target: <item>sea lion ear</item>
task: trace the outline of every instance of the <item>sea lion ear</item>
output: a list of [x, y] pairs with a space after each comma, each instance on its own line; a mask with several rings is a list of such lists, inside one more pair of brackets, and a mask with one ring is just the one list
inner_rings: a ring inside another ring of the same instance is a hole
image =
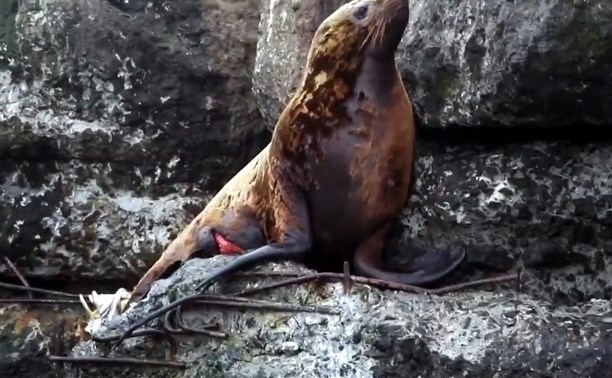
[[367, 4], [362, 4], [355, 9], [353, 13], [353, 17], [357, 20], [359, 21], [363, 20], [367, 17], [369, 9], [369, 5]]

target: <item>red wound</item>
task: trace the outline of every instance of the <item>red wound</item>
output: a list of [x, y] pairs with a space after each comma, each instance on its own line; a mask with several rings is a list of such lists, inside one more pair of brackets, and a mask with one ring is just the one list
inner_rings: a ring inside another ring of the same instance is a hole
[[215, 233], [215, 240], [218, 246], [220, 253], [224, 255], [238, 255], [243, 253], [244, 251], [242, 248], [233, 243], [229, 241], [222, 235], [218, 233]]

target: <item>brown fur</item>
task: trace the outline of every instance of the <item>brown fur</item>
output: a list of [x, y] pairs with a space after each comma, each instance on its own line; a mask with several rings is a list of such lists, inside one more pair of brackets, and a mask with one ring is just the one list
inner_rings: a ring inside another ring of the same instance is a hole
[[[271, 243], [288, 243], [293, 235], [299, 235], [309, 254], [321, 260], [342, 260], [357, 252], [356, 266], [362, 271], [365, 263], [375, 263], [372, 272], [381, 272], [380, 254], [391, 222], [406, 203], [413, 184], [415, 148], [414, 118], [411, 103], [393, 59], [394, 52], [407, 22], [407, 0], [354, 0], [338, 9], [321, 24], [314, 36], [307, 60], [307, 65], [301, 85], [280, 116], [269, 145], [230, 180], [206, 207], [168, 247], [135, 288], [134, 296], [146, 294], [151, 283], [160, 277], [176, 261], [184, 262], [195, 255], [207, 230], [215, 230], [244, 249], [252, 251]], [[369, 7], [366, 20], [357, 19], [354, 12], [364, 4]], [[248, 238], [239, 233], [245, 230], [253, 231]], [[263, 238], [252, 237], [260, 230]]]

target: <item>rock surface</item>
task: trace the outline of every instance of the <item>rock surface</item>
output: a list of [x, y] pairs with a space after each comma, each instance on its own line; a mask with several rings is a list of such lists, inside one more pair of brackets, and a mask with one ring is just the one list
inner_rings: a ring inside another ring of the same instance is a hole
[[[300, 76], [299, 68], [315, 28], [340, 2], [305, 1], [293, 6], [287, 1], [266, 2], [259, 26], [263, 33], [254, 62], [258, 7], [246, 0], [230, 5], [215, 2], [145, 3], [83, 2], [31, 2], [3, 7], [4, 20], [10, 20], [2, 41], [14, 59], [4, 62], [0, 83], [0, 132], [0, 172], [0, 253], [12, 256], [28, 276], [80, 279], [119, 278], [133, 282], [192, 215], [205, 203], [208, 193], [215, 190], [265, 144], [268, 138], [248, 90], [251, 84], [247, 64], [254, 64], [253, 86], [265, 115], [287, 98]], [[463, 131], [420, 136], [417, 191], [396, 227], [390, 249], [468, 247], [471, 260], [503, 271], [515, 267], [515, 257], [526, 256], [526, 266], [545, 266], [563, 259], [571, 269], [559, 278], [580, 277], [560, 292], [573, 298], [610, 295], [611, 237], [609, 232], [611, 212], [610, 144], [551, 142], [520, 141], [504, 145], [497, 130], [466, 142]], [[406, 44], [430, 30], [419, 24], [436, 6], [415, 2]], [[490, 11], [489, 5], [478, 8], [461, 5], [455, 12]], [[468, 33], [456, 23], [441, 22], [449, 31]], [[246, 22], [221, 23], [221, 19], [236, 19], [244, 16]], [[60, 32], [72, 36], [67, 41], [54, 37]], [[409, 82], [418, 104], [419, 89]], [[399, 60], [405, 66], [403, 54], [409, 46], [404, 44]], [[423, 115], [425, 130], [434, 125]], [[412, 254], [399, 253], [398, 263]], [[527, 28], [523, 33], [545, 33]], [[514, 14], [524, 9], [515, 5]]]
[[[2, 308], [1, 375], [128, 377], [302, 376], [401, 377], [483, 377], [598, 376], [611, 369], [612, 225], [612, 147], [610, 125], [611, 5], [602, 1], [494, 2], [467, 0], [462, 2], [413, 0], [411, 22], [397, 59], [413, 97], [420, 122], [416, 190], [403, 215], [396, 221], [388, 251], [401, 251], [390, 259], [396, 266], [423, 249], [466, 248], [469, 258], [447, 281], [452, 282], [522, 267], [529, 269], [519, 297], [509, 285], [494, 292], [478, 290], [441, 297], [389, 292], [356, 285], [350, 296], [342, 294], [342, 284], [312, 285], [275, 290], [260, 297], [337, 308], [340, 316], [212, 309], [185, 313], [190, 325], [217, 320], [233, 335], [226, 341], [201, 337], [182, 338], [178, 358], [194, 363], [185, 371], [51, 365], [40, 358], [48, 346], [48, 330], [64, 315]], [[71, 279], [80, 284], [104, 279], [128, 288], [184, 224], [220, 186], [269, 140], [268, 131], [299, 80], [310, 39], [319, 22], [343, 1], [238, 0], [132, 1], [7, 0], [0, 2], [0, 256], [10, 256], [29, 278]], [[195, 283], [225, 258], [193, 260], [153, 288], [151, 298], [99, 332], [109, 332], [177, 297], [191, 293]], [[166, 345], [137, 339], [112, 352], [107, 344], [83, 342], [73, 352], [78, 355], [143, 354], [158, 358], [167, 355]], [[234, 279], [213, 288], [229, 293], [248, 284]], [[267, 269], [296, 269], [296, 264], [267, 265]], [[257, 25], [261, 30], [255, 58]]]
[[[45, 357], [48, 352], [55, 354], [69, 352], [77, 340], [74, 336], [74, 331], [78, 322], [84, 319], [84, 311], [80, 311], [78, 307], [68, 307], [64, 305], [44, 305], [40, 306], [22, 305], [4, 305], [0, 310], [0, 377], [35, 377], [48, 378], [63, 377], [62, 367], [52, 363]], [[63, 343], [58, 343], [56, 338], [60, 331], [63, 322]], [[53, 350], [58, 347], [65, 347], [64, 351]]]
[[[536, 270], [545, 284], [541, 288], [551, 296], [571, 302], [578, 302], [592, 298], [611, 298], [612, 292], [612, 173], [609, 168], [612, 164], [612, 143], [575, 143], [564, 141], [512, 143], [486, 146], [476, 143], [458, 143], [426, 140], [420, 146], [415, 194], [395, 226], [387, 251], [466, 248], [471, 269], [484, 268], [496, 271], [507, 271], [520, 266]], [[400, 265], [411, 253], [395, 253], [392, 260]]]
[[265, 145], [268, 136], [250, 90], [259, 18], [259, 0], [222, 1], [164, 1], [27, 1], [7, 0], [0, 7], [2, 30], [0, 39], [0, 89], [0, 255], [10, 255], [26, 275], [62, 279], [136, 279], [183, 225], [206, 201], [206, 193], [213, 192]]
[[[579, 124], [608, 126], [612, 124], [612, 110], [608, 105], [612, 100], [612, 93], [609, 89], [612, 81], [612, 46], [607, 42], [612, 36], [612, 3], [601, 0], [581, 1], [552, 0], [544, 3], [537, 1], [514, 1], [490, 2], [479, 0], [455, 1], [410, 0], [411, 12], [410, 21], [398, 53], [397, 61], [415, 104], [417, 114], [425, 127], [432, 128], [455, 126], [526, 126], [539, 127], [572, 126]], [[264, 7], [270, 11], [262, 13], [262, 37], [258, 49], [254, 79], [254, 89], [268, 122], [273, 123], [298, 82], [294, 79], [301, 76], [304, 58], [315, 30], [305, 21], [303, 16], [322, 11], [319, 0], [302, 0], [297, 8], [291, 0], [267, 0]], [[344, 2], [337, 1], [330, 4], [336, 7]]]
[[[178, 377], [270, 377], [292, 376], [307, 377], [484, 377], [533, 377], [550, 376], [577, 377], [596, 376], [612, 366], [612, 335], [611, 302], [596, 300], [572, 307], [556, 306], [529, 293], [517, 294], [509, 288], [496, 288], [494, 292], [474, 291], [438, 296], [379, 290], [368, 286], [355, 285], [349, 295], [344, 295], [341, 283], [311, 284], [281, 288], [254, 295], [258, 298], [302, 305], [325, 307], [337, 310], [339, 314], [297, 313], [282, 313], [270, 311], [245, 311], [210, 307], [184, 311], [186, 324], [193, 326], [217, 322], [232, 336], [224, 340], [195, 336], [181, 337], [176, 360], [187, 362], [189, 367], [172, 375]], [[167, 279], [159, 281], [153, 286], [149, 297], [119, 317], [104, 323], [93, 332], [95, 336], [115, 335], [135, 320], [176, 298], [192, 294], [199, 280], [229, 258], [220, 257], [207, 260], [193, 259]], [[137, 338], [130, 339], [110, 353], [108, 344], [85, 342], [75, 346], [74, 356], [162, 356], [168, 346]], [[214, 285], [211, 291], [229, 293], [261, 284], [267, 280], [249, 283], [250, 279], [236, 278]], [[124, 377], [160, 377], [169, 374], [167, 370], [139, 368], [113, 369], [112, 375]], [[99, 376], [110, 373], [107, 369], [70, 367], [66, 369], [66, 377]], [[260, 269], [283, 271], [307, 271], [294, 264], [270, 264]]]

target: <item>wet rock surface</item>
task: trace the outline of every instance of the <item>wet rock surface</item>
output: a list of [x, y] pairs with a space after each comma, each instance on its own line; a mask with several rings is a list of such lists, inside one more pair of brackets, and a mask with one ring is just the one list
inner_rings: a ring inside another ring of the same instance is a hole
[[250, 67], [254, 59], [259, 17], [259, 2], [246, 0], [228, 3], [214, 1], [148, 2], [25, 1], [9, 0], [1, 5], [2, 19], [0, 77], [0, 254], [12, 256], [26, 275], [59, 279], [136, 279], [183, 225], [206, 202], [206, 194], [216, 191], [237, 170], [264, 146], [268, 136], [250, 91], [251, 81]]
[[[300, 78], [299, 68], [316, 25], [341, 2], [304, 1], [292, 8], [284, 1], [264, 3], [260, 9], [246, 0], [231, 7], [190, 1], [173, 4], [162, 2], [120, 4], [113, 2], [88, 3], [34, 2], [2, 7], [6, 25], [2, 40], [12, 59], [3, 62], [0, 123], [0, 173], [0, 252], [13, 257], [28, 276], [62, 279], [120, 279], [134, 282], [184, 224], [206, 203], [207, 195], [216, 190], [267, 141], [268, 135], [252, 100], [257, 97], [264, 114], [276, 107], [265, 99], [287, 99], [293, 85], [284, 77]], [[521, 130], [522, 139], [511, 143], [496, 130], [469, 142], [457, 126], [449, 131], [420, 135], [417, 190], [397, 224], [388, 250], [396, 252], [392, 262], [400, 264], [413, 255], [408, 249], [467, 248], [472, 265], [507, 271], [517, 266], [568, 268], [570, 273], [553, 273], [551, 280], [573, 278], [561, 293], [573, 299], [609, 296], [611, 187], [609, 142], [531, 141], [529, 131]], [[415, 1], [408, 40], [428, 29], [415, 26], [430, 7]], [[253, 86], [257, 96], [250, 96], [249, 62], [254, 65]], [[259, 26], [262, 32], [255, 61], [255, 29]], [[245, 16], [245, 22], [221, 23], [221, 18], [232, 20]], [[426, 117], [422, 117], [421, 131], [431, 129]], [[52, 37], [60, 32], [71, 37], [66, 40]], [[458, 25], [441, 23], [450, 31]], [[259, 9], [265, 10], [258, 25]], [[419, 91], [409, 82], [412, 94]]]
[[608, 141], [599, 143], [559, 141], [512, 143], [486, 146], [476, 143], [452, 143], [442, 147], [438, 141], [426, 140], [419, 147], [418, 171], [415, 192], [401, 216], [395, 223], [387, 249], [390, 262], [400, 265], [414, 254], [425, 250], [465, 248], [468, 256], [468, 265], [470, 270], [506, 271], [522, 267], [538, 271], [545, 284], [540, 288], [554, 298], [574, 303], [593, 298], [605, 299], [612, 297], [612, 256], [605, 252], [612, 240], [612, 174], [608, 168], [612, 163], [612, 143]]
[[[186, 323], [193, 326], [219, 322], [222, 330], [231, 333], [230, 339], [212, 339], [200, 336], [181, 337], [176, 359], [188, 363], [188, 370], [175, 372], [176, 377], [251, 377], [255, 376], [346, 377], [397, 377], [412, 376], [435, 377], [462, 376], [534, 377], [546, 375], [576, 377], [596, 374], [611, 366], [610, 345], [612, 334], [611, 305], [609, 301], [595, 300], [576, 306], [554, 306], [528, 289], [519, 294], [512, 290], [512, 285], [502, 285], [493, 291], [479, 290], [436, 296], [379, 290], [368, 286], [354, 285], [350, 295], [345, 295], [341, 283], [312, 283], [255, 294], [255, 298], [336, 309], [339, 314], [283, 313], [268, 311], [246, 311], [209, 307], [184, 310]], [[130, 323], [176, 298], [194, 293], [194, 288], [200, 280], [230, 257], [218, 257], [207, 260], [195, 259], [188, 262], [170, 277], [154, 284], [149, 297], [114, 320], [105, 322], [93, 332], [95, 336], [113, 335], [125, 329]], [[84, 342], [75, 347], [73, 355], [154, 356], [162, 358], [165, 345], [141, 339], [128, 339], [122, 346], [110, 351], [107, 344]], [[231, 293], [278, 278], [260, 279], [235, 278], [214, 285], [210, 292]], [[157, 369], [124, 368], [113, 371], [114, 376], [137, 377], [164, 376], [168, 372]], [[97, 376], [110, 373], [105, 369], [72, 367], [66, 370], [66, 377]], [[308, 272], [295, 264], [269, 264], [257, 270], [296, 271]], [[529, 287], [530, 277], [526, 276], [523, 284]]]

